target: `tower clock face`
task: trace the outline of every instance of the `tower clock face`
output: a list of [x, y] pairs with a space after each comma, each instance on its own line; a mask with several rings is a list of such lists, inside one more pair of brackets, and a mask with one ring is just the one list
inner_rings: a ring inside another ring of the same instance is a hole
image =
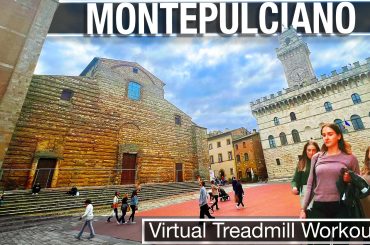
[[305, 69], [303, 68], [296, 68], [294, 69], [290, 72], [289, 79], [293, 81], [300, 81], [304, 79], [305, 77]]

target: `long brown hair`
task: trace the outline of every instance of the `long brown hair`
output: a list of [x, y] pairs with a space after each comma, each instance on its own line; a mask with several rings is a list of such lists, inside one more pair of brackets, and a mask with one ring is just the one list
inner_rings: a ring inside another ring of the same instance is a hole
[[370, 175], [370, 160], [369, 156], [370, 146], [368, 146], [368, 147], [365, 154], [364, 166], [361, 172], [362, 175]]
[[[352, 154], [351, 145], [347, 142], [344, 140], [343, 134], [338, 125], [334, 123], [325, 123], [321, 128], [321, 136], [322, 134], [323, 128], [328, 127], [334, 130], [336, 134], [341, 136], [341, 138], [338, 142], [338, 146], [341, 151], [349, 155], [351, 155]], [[328, 149], [324, 143], [321, 148], [321, 151], [326, 152]]]
[[297, 167], [298, 171], [304, 171], [304, 170], [306, 166], [307, 162], [309, 159], [307, 155], [307, 149], [309, 145], [313, 145], [316, 149], [317, 152], [320, 151], [320, 148], [318, 144], [314, 141], [310, 140], [304, 146], [302, 154], [302, 158], [299, 160], [298, 165]]

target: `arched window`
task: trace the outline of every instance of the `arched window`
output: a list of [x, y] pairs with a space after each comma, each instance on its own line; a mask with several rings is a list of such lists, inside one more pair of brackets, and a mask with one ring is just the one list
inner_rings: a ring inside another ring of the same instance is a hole
[[135, 82], [131, 82], [133, 81], [129, 82], [128, 87], [128, 98], [132, 100], [139, 100], [141, 96], [141, 85]]
[[364, 126], [360, 116], [356, 115], [352, 115], [350, 119], [351, 119], [352, 124], [354, 128], [354, 130], [359, 130], [364, 129]]
[[355, 93], [351, 95], [352, 100], [354, 104], [358, 104], [361, 103], [361, 98], [359, 94]]
[[239, 162], [240, 162], [240, 155], [238, 155], [240, 154], [236, 155], [236, 161]]
[[235, 144], [235, 149], [238, 150], [238, 144]]
[[279, 122], [279, 118], [277, 117], [275, 117], [273, 121], [274, 121], [274, 125], [276, 126], [280, 124]]
[[295, 143], [301, 142], [300, 138], [299, 133], [298, 131], [294, 129], [293, 131], [292, 129], [292, 133], [293, 141]]
[[281, 145], [287, 145], [288, 144], [286, 136], [287, 135], [283, 132], [282, 131], [279, 135], [281, 143]]
[[249, 159], [248, 153], [244, 153], [244, 161], [248, 161]]
[[291, 121], [293, 121], [297, 120], [296, 117], [295, 113], [293, 111], [292, 113], [291, 111], [290, 116]]
[[276, 148], [276, 146], [274, 138], [271, 134], [268, 138], [270, 148]]
[[344, 122], [340, 119], [336, 119], [335, 118], [334, 123], [338, 125], [338, 126], [342, 132], [342, 133], [346, 133], [347, 131], [344, 126], [343, 123]]
[[330, 102], [325, 102], [324, 105], [326, 112], [329, 112], [333, 110], [332, 105]]

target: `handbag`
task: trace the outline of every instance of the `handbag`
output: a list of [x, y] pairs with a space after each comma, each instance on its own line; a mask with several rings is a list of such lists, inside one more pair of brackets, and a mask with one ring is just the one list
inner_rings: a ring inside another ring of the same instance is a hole
[[118, 203], [113, 203], [111, 206], [111, 208], [116, 209], [118, 207]]
[[130, 205], [127, 205], [127, 207], [126, 212], [130, 212], [131, 210], [131, 209]]

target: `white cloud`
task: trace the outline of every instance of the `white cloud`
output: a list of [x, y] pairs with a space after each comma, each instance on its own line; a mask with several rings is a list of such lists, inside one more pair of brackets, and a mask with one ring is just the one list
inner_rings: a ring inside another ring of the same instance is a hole
[[327, 67], [330, 69], [324, 72], [329, 75], [333, 69], [341, 70], [341, 67], [345, 65], [352, 64], [353, 62], [360, 61], [360, 64], [364, 62], [363, 58], [366, 54], [365, 50], [370, 50], [370, 43], [368, 37], [342, 37], [340, 38], [335, 38], [334, 40], [326, 39], [329, 42], [335, 42], [330, 47], [319, 45], [311, 45], [310, 48], [312, 52], [311, 59], [314, 70], [318, 70], [323, 67]]

